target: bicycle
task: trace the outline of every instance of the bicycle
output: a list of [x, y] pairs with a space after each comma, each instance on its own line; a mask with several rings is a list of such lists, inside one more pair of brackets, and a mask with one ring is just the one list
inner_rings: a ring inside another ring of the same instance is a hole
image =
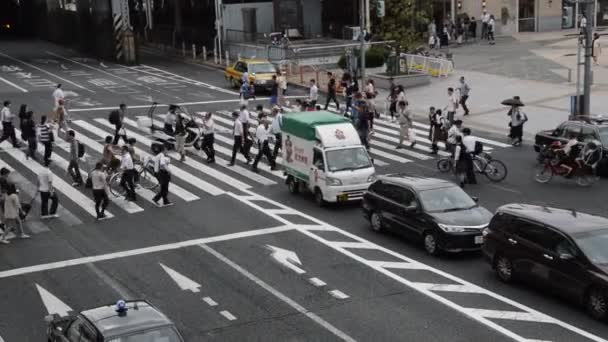
[[[140, 187], [151, 191], [156, 189], [159, 185], [158, 179], [155, 176], [150, 161], [141, 162], [140, 160], [134, 163], [136, 174], [134, 181], [136, 189]], [[126, 191], [120, 183], [122, 178], [123, 172], [119, 170], [108, 173], [108, 182], [110, 191], [114, 197], [126, 196]]]
[[[506, 178], [508, 172], [506, 166], [502, 161], [495, 159], [490, 155], [486, 153], [482, 153], [477, 155], [473, 155], [473, 167], [475, 172], [484, 175], [492, 182], [500, 182]], [[440, 172], [445, 173], [453, 171], [455, 166], [453, 156], [441, 158], [437, 163], [437, 167]]]

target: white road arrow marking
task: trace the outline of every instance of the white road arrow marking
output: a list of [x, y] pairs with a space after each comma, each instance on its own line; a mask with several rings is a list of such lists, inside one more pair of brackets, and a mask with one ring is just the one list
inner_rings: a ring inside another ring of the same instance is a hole
[[183, 291], [190, 291], [194, 293], [200, 292], [201, 283], [199, 284], [190, 279], [174, 270], [166, 266], [161, 263], [159, 263], [163, 269]]
[[60, 67], [64, 70], [68, 70], [69, 68], [63, 64], [61, 64]]
[[38, 291], [42, 301], [47, 310], [48, 314], [52, 315], [53, 314], [57, 314], [63, 317], [69, 315], [69, 311], [70, 312], [74, 310], [58, 298], [42, 287], [36, 283], [36, 287]]
[[303, 274], [307, 272], [293, 264], [301, 265], [299, 266], [303, 265], [295, 252], [280, 248], [269, 245], [266, 245], [267, 248], [271, 250], [271, 257], [284, 266], [292, 270], [298, 274]]

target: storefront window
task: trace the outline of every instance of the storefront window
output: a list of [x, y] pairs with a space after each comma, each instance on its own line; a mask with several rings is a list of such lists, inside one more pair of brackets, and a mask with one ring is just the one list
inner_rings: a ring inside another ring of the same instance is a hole
[[570, 29], [575, 27], [575, 3], [565, 2], [564, 3], [562, 9], [562, 29]]

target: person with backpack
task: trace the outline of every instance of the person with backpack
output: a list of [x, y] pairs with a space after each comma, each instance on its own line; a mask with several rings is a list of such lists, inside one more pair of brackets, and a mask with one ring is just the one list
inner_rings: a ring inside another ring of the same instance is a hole
[[123, 126], [123, 122], [126, 116], [127, 108], [126, 104], [120, 104], [119, 109], [111, 112], [109, 116], [109, 123], [115, 126], [115, 131], [113, 143], [115, 145], [117, 145], [121, 137], [126, 144], [127, 140], [126, 135], [121, 131]]
[[75, 133], [73, 130], [69, 130], [68, 133], [67, 141], [70, 145], [70, 159], [67, 170], [73, 180], [72, 186], [78, 187], [83, 184], [83, 180], [80, 172], [79, 165], [79, 158], [84, 156], [84, 147], [75, 137]]
[[40, 123], [37, 128], [38, 141], [43, 144], [45, 148], [44, 151], [44, 164], [47, 165], [50, 163], [53, 149], [54, 136], [49, 124], [48, 125], [46, 114], [41, 117]]
[[475, 138], [471, 134], [471, 129], [467, 127], [462, 130], [462, 143], [465, 148], [464, 160], [465, 162], [466, 184], [477, 184], [474, 169], [473, 160], [475, 154], [479, 152], [479, 146], [482, 146], [481, 143], [477, 142]]
[[36, 126], [35, 122], [33, 118], [34, 113], [32, 111], [28, 111], [25, 115], [25, 117], [21, 123], [21, 129], [22, 133], [21, 133], [23, 140], [28, 143], [28, 149], [26, 153], [26, 159], [32, 158], [32, 159], [36, 160], [35, 153], [37, 149], [37, 141]]

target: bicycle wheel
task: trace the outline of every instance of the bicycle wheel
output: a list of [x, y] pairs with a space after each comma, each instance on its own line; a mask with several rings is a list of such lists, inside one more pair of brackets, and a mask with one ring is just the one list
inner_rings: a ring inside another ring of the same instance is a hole
[[503, 162], [494, 159], [489, 161], [486, 165], [484, 172], [483, 172], [488, 179], [493, 182], [499, 182], [505, 179], [507, 175], [507, 170], [506, 166]]
[[139, 173], [139, 180], [138, 184], [142, 187], [149, 190], [153, 190], [157, 188], [159, 185], [158, 179], [156, 178], [149, 168], [143, 167], [141, 171]]
[[481, 157], [478, 156], [473, 158], [473, 169], [476, 173], [483, 174], [488, 164], [486, 160], [481, 158]]
[[535, 180], [540, 183], [547, 183], [551, 180], [553, 175], [553, 171], [550, 165], [544, 164], [537, 166], [535, 174]]
[[440, 172], [445, 173], [452, 171], [453, 167], [453, 164], [451, 159], [449, 158], [441, 158], [437, 163], [437, 167]]
[[110, 177], [109, 184], [110, 191], [113, 196], [118, 197], [125, 196], [126, 192], [124, 188], [120, 185], [120, 182], [122, 177], [122, 173], [118, 172], [119, 173], [115, 173]]

